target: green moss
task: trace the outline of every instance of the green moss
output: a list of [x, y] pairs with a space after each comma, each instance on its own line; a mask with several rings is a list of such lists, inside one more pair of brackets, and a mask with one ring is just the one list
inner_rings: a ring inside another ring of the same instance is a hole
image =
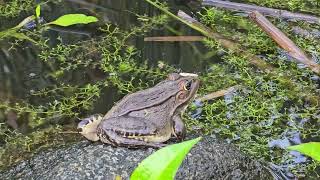
[[320, 5], [318, 0], [308, 0], [304, 1], [298, 0], [289, 0], [285, 1], [279, 0], [248, 0], [245, 2], [249, 2], [262, 6], [270, 7], [274, 8], [285, 9], [292, 11], [302, 11], [315, 13], [319, 15], [320, 14], [319, 7]]
[[1, 2], [0, 0], [0, 18], [7, 18], [16, 17], [20, 15], [23, 12], [29, 11], [33, 9], [34, 6], [35, 8], [35, 1], [31, 0], [10, 0], [8, 1], [6, 0], [6, 2]]

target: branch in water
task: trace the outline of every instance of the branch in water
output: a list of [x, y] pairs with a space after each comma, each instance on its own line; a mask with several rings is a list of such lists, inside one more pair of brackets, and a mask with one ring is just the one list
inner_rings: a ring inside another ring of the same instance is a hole
[[219, 97], [224, 96], [227, 94], [231, 93], [238, 89], [240, 87], [238, 86], [234, 86], [230, 87], [226, 89], [221, 90], [208, 94], [196, 99], [196, 101], [205, 101], [212, 100]]
[[263, 14], [269, 16], [291, 20], [295, 20], [306, 21], [310, 23], [315, 23], [320, 24], [320, 18], [318, 17], [306, 14], [298, 13], [294, 13], [289, 11], [264, 7], [254, 5], [250, 5], [241, 3], [237, 3], [233, 2], [218, 0], [203, 0], [202, 5], [205, 6], [211, 6], [228, 9], [238, 11], [244, 11], [249, 13], [253, 11], [258, 11]]
[[267, 33], [280, 47], [287, 51], [289, 55], [293, 57], [299, 62], [304, 64], [309, 67], [312, 71], [318, 74], [320, 74], [320, 65], [308, 58], [306, 54], [298, 47], [296, 46], [294, 42], [290, 39], [279, 29], [275, 26], [267, 19], [260, 13], [258, 11], [254, 11], [249, 15], [252, 20], [261, 27], [261, 29]]

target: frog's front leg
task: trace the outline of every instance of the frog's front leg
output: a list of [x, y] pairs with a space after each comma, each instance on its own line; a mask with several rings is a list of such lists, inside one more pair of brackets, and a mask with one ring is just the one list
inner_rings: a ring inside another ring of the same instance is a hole
[[186, 130], [185, 125], [179, 114], [175, 114], [177, 115], [174, 115], [172, 121], [173, 119], [173, 134], [177, 139], [181, 141], [185, 138], [186, 134]]

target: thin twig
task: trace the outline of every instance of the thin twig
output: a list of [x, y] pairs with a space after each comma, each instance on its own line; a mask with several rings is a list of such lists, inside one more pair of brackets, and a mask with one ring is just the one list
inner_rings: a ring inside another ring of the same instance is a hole
[[231, 93], [238, 89], [240, 87], [238, 86], [234, 86], [230, 87], [226, 89], [221, 90], [208, 94], [196, 99], [196, 101], [205, 101], [212, 100], [219, 97], [224, 96], [227, 94]]
[[233, 2], [218, 0], [203, 0], [202, 5], [205, 6], [212, 6], [238, 11], [243, 11], [247, 12], [258, 11], [263, 14], [265, 15], [274, 17], [287, 19], [292, 20], [297, 20], [306, 21], [312, 23], [316, 23], [320, 24], [320, 18], [318, 17], [306, 14], [298, 13], [294, 13], [289, 11], [264, 7], [254, 5], [250, 5], [241, 3], [237, 3]]
[[261, 29], [265, 31], [280, 47], [287, 51], [289, 55], [295, 58], [299, 62], [304, 64], [309, 67], [312, 71], [318, 74], [320, 73], [320, 65], [308, 58], [304, 52], [298, 47], [296, 46], [294, 42], [287, 37], [284, 33], [275, 26], [267, 19], [260, 13], [257, 11], [255, 11], [249, 14], [249, 15], [252, 20], [261, 27]]

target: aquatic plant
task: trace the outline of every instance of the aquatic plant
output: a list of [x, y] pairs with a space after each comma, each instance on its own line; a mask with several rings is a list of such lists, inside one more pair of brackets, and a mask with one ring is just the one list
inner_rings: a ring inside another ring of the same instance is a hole
[[[207, 103], [202, 107], [205, 114], [200, 117], [200, 120], [207, 125], [199, 125], [206, 131], [214, 132], [241, 147], [242, 150], [251, 155], [277, 163], [281, 163], [290, 159], [289, 155], [281, 149], [271, 148], [267, 146], [271, 140], [283, 137], [285, 132], [296, 131], [300, 131], [302, 138], [320, 137], [316, 117], [319, 112], [318, 97], [316, 94], [318, 87], [316, 81], [312, 81], [309, 77], [314, 76], [311, 72], [298, 66], [292, 62], [285, 61], [286, 57], [281, 57], [278, 50], [272, 41], [245, 17], [234, 16], [231, 12], [210, 8], [203, 11], [199, 14], [203, 23], [220, 33], [236, 41], [238, 41], [251, 52], [262, 56], [266, 61], [279, 69], [281, 73], [274, 76], [270, 73], [263, 73], [249, 64], [246, 56], [238, 54], [229, 50], [222, 50], [227, 53], [220, 58], [224, 61], [220, 64], [211, 66], [204, 80], [207, 87], [204, 89], [218, 90], [208, 82], [217, 81], [225, 84], [224, 88], [233, 85], [228, 82], [235, 82], [243, 87], [235, 93], [230, 95], [233, 98], [230, 100], [220, 99], [213, 102]], [[292, 38], [308, 51], [318, 46], [317, 40], [300, 40], [300, 37], [291, 35], [286, 26], [280, 26]], [[207, 40], [203, 42], [214, 51], [220, 51], [221, 47], [217, 46], [215, 40]], [[299, 125], [300, 119], [307, 119], [310, 123]], [[297, 165], [292, 171], [297, 172], [296, 169], [308, 168]], [[317, 166], [315, 162], [310, 162], [309, 167]], [[225, 83], [219, 80], [220, 77], [224, 77]], [[272, 20], [277, 24], [278, 20]], [[286, 77], [290, 77], [289, 83]], [[294, 86], [290, 85], [293, 81]], [[225, 71], [220, 73], [221, 70]]]
[[52, 25], [65, 26], [69, 26], [77, 24], [86, 24], [94, 22], [97, 22], [98, 20], [97, 18], [93, 16], [89, 16], [82, 14], [67, 14], [65, 15], [64, 15], [51, 22], [44, 24], [47, 25]]
[[17, 17], [18, 16], [23, 12], [32, 10], [32, 9], [35, 5], [35, 1], [27, 0], [9, 0], [4, 3], [5, 2], [0, 2], [0, 17], [5, 18]]
[[[92, 16], [88, 16], [84, 14], [67, 14], [57, 18], [56, 20], [47, 23], [43, 25], [39, 25], [40, 19], [41, 6], [39, 5], [38, 4], [35, 10], [35, 15], [32, 15], [26, 18], [22, 21], [16, 26], [14, 27], [0, 32], [0, 40], [4, 39], [5, 38], [12, 37], [23, 40], [28, 40], [34, 43], [38, 43], [37, 42], [25, 34], [21, 32], [18, 32], [20, 29], [25, 27], [29, 24], [35, 23], [39, 26], [41, 26], [39, 28], [46, 30], [51, 27], [49, 25], [63, 26], [64, 27], [79, 24], [86, 24], [96, 22], [99, 20], [96, 17]], [[37, 22], [33, 22], [36, 20], [37, 18]]]
[[248, 0], [248, 2], [251, 2], [257, 4], [261, 6], [273, 7], [276, 8], [288, 9], [292, 11], [303, 11], [315, 13], [320, 14], [319, 7], [319, 1], [315, 0], [302, 1], [298, 0], [290, 0], [286, 1], [278, 0], [266, 0], [268, 1], [262, 0]]

